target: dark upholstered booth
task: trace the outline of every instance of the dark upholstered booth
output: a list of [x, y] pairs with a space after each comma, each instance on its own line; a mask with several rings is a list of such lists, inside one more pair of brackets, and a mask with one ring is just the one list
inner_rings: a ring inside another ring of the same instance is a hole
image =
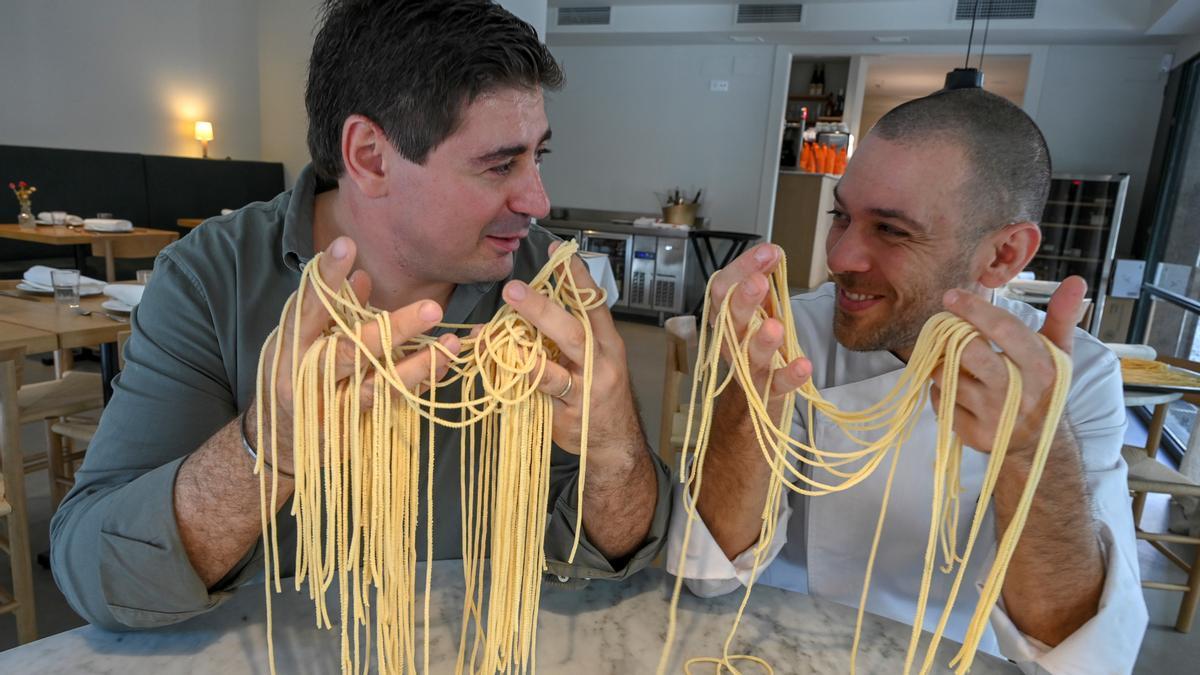
[[[23, 180], [38, 188], [33, 197], [33, 211], [64, 211], [87, 218], [102, 213], [129, 220], [136, 226], [188, 233], [175, 224], [178, 218], [205, 218], [218, 215], [222, 208], [235, 209], [254, 201], [270, 200], [284, 188], [283, 167], [280, 163], [171, 157], [121, 153], [0, 145], [0, 223], [15, 223], [19, 206], [7, 183]], [[61, 266], [74, 266], [74, 253], [71, 248], [0, 239], [0, 278], [16, 278], [31, 265], [40, 263]], [[118, 278], [132, 278], [133, 270], [148, 267], [149, 261], [118, 261]], [[103, 264], [98, 258], [90, 258], [87, 267], [92, 276], [102, 276]]]

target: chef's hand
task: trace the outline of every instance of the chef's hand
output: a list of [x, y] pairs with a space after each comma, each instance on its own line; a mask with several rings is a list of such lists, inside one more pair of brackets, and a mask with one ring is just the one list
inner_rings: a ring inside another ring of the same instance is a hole
[[[730, 312], [738, 342], [745, 338], [751, 319], [758, 308], [764, 307], [769, 288], [769, 276], [783, 259], [779, 248], [769, 243], [762, 243], [748, 250], [715, 274], [710, 285], [710, 311], [714, 316], [732, 288], [734, 293], [730, 300]], [[773, 367], [773, 358], [783, 346], [785, 335], [784, 326], [778, 318], [767, 316], [749, 341], [749, 363], [756, 390], [760, 392], [764, 390], [767, 377], [771, 376], [770, 399], [774, 400], [801, 387], [811, 376], [811, 363], [802, 356], [779, 368]], [[729, 353], [723, 344], [721, 353], [729, 361]]]
[[[275, 350], [279, 350], [279, 371], [272, 377], [269, 367], [264, 375], [272, 379], [264, 384], [264, 388], [275, 387], [275, 409], [278, 413], [275, 453], [267, 455], [283, 472], [293, 473], [291, 440], [293, 424], [292, 357], [295, 333], [295, 301], [283, 320], [283, 330], [270, 343], [264, 356], [268, 364], [272, 362]], [[329, 288], [339, 289], [348, 281], [359, 301], [365, 304], [371, 292], [372, 283], [367, 272], [359, 270], [352, 273], [357, 247], [349, 237], [341, 237], [333, 241], [319, 261], [318, 272]], [[424, 299], [389, 313], [392, 331], [390, 349], [430, 329], [442, 318], [442, 310], [436, 302]], [[334, 325], [333, 319], [310, 287], [305, 286], [300, 314], [298, 350], [301, 356]], [[397, 361], [394, 373], [410, 390], [421, 390], [429, 378], [431, 350], [425, 349]], [[339, 340], [336, 361], [336, 379], [340, 381], [354, 374], [356, 345], [344, 338]], [[378, 326], [373, 322], [363, 326], [362, 339], [377, 358], [383, 353]], [[363, 408], [369, 408], [373, 401], [374, 373], [364, 379], [361, 393]], [[457, 354], [461, 343], [456, 336], [447, 333], [438, 340], [451, 353]], [[438, 379], [448, 370], [449, 358], [438, 351], [435, 367]], [[259, 402], [255, 401], [245, 414], [249, 420], [245, 428], [253, 428]], [[264, 420], [269, 421], [270, 410], [264, 410]]]
[[[553, 441], [568, 452], [579, 454], [583, 417], [583, 378], [585, 354], [585, 336], [583, 324], [564, 308], [519, 280], [512, 280], [504, 287], [503, 297], [512, 308], [558, 346], [560, 354], [556, 362], [548, 362], [537, 389], [553, 397], [554, 412]], [[632, 450], [643, 451], [644, 441], [632, 394], [624, 344], [607, 306], [602, 303], [587, 312], [593, 334], [593, 364], [589, 416], [589, 462], [624, 462]], [[591, 289], [600, 292], [579, 256], [572, 256], [569, 265], [579, 289]], [[548, 248], [552, 255], [561, 242], [555, 242]]]
[[[959, 290], [948, 291], [943, 299], [946, 309], [970, 323], [980, 332], [982, 337], [969, 343], [962, 356], [954, 416], [954, 429], [965, 444], [983, 452], [991, 452], [1007, 389], [1008, 373], [1002, 358], [987, 341], [994, 342], [1016, 366], [1022, 379], [1022, 395], [1014, 429], [1009, 444], [1009, 456], [1031, 456], [1039, 440], [1056, 378], [1055, 364], [1039, 333], [1069, 355], [1072, 351], [1075, 327], [1087, 285], [1081, 277], [1073, 276], [1063, 281], [1050, 300], [1042, 329], [1037, 333], [1006, 310], [994, 306], [975, 294]], [[945, 375], [939, 369], [933, 376], [932, 394], [935, 408], [940, 400]], [[1064, 415], [1059, 429], [1067, 422]]]

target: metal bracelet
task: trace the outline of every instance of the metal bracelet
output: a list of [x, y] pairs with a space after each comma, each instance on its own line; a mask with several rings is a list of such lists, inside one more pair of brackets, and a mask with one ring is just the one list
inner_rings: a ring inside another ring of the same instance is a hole
[[[239, 424], [241, 432], [242, 442], [246, 451], [257, 465], [258, 457], [257, 452], [251, 447], [246, 430], [246, 410], [241, 414]], [[275, 469], [279, 475], [289, 479], [294, 479], [294, 474], [286, 472], [281, 469]], [[272, 469], [273, 466], [265, 457], [263, 461], [266, 468]]]

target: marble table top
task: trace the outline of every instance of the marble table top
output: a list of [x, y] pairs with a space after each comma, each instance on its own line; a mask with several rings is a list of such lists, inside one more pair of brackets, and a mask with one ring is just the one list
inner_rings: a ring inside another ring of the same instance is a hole
[[[85, 626], [0, 653], [0, 673], [84, 673], [131, 675], [137, 673], [268, 673], [263, 588], [257, 584], [244, 587], [216, 611], [164, 629], [116, 634]], [[547, 586], [543, 593], [537, 640], [538, 673], [581, 675], [654, 674], [666, 633], [672, 579], [659, 569], [650, 569], [625, 582], [593, 582], [581, 591]], [[755, 654], [773, 664], [776, 673], [847, 673], [856, 612], [850, 608], [804, 595], [765, 586], [755, 588], [734, 644], [735, 652]], [[316, 630], [311, 602], [285, 583], [283, 594], [274, 596], [276, 662], [279, 674], [337, 673], [339, 668], [339, 632]], [[715, 599], [700, 599], [685, 592], [680, 607], [671, 673], [681, 673], [686, 658], [718, 655], [742, 594], [734, 593]], [[436, 563], [434, 573], [433, 624], [431, 664], [434, 673], [453, 672], [462, 605], [461, 566], [457, 563]], [[868, 615], [857, 661], [858, 673], [888, 673], [901, 671], [910, 629], [898, 622]], [[1010, 662], [985, 654], [978, 654], [971, 671], [973, 675], [1018, 672]], [[959, 644], [943, 639], [934, 672], [943, 673]], [[710, 674], [712, 666], [697, 666], [692, 672]], [[760, 672], [749, 664], [743, 671], [749, 675]]]

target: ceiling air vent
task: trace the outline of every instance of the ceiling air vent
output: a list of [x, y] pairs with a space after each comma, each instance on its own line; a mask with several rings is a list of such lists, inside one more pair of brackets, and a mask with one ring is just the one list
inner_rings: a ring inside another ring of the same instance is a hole
[[800, 23], [802, 15], [802, 5], [798, 3], [792, 4], [737, 4], [736, 24], [742, 24]]
[[976, 16], [976, 5], [978, 4], [978, 19], [1033, 19], [1035, 14], [1037, 0], [957, 0], [955, 20], [970, 20]]
[[557, 26], [586, 26], [609, 25], [611, 18], [611, 6], [595, 6], [593, 7], [560, 7], [558, 11]]

